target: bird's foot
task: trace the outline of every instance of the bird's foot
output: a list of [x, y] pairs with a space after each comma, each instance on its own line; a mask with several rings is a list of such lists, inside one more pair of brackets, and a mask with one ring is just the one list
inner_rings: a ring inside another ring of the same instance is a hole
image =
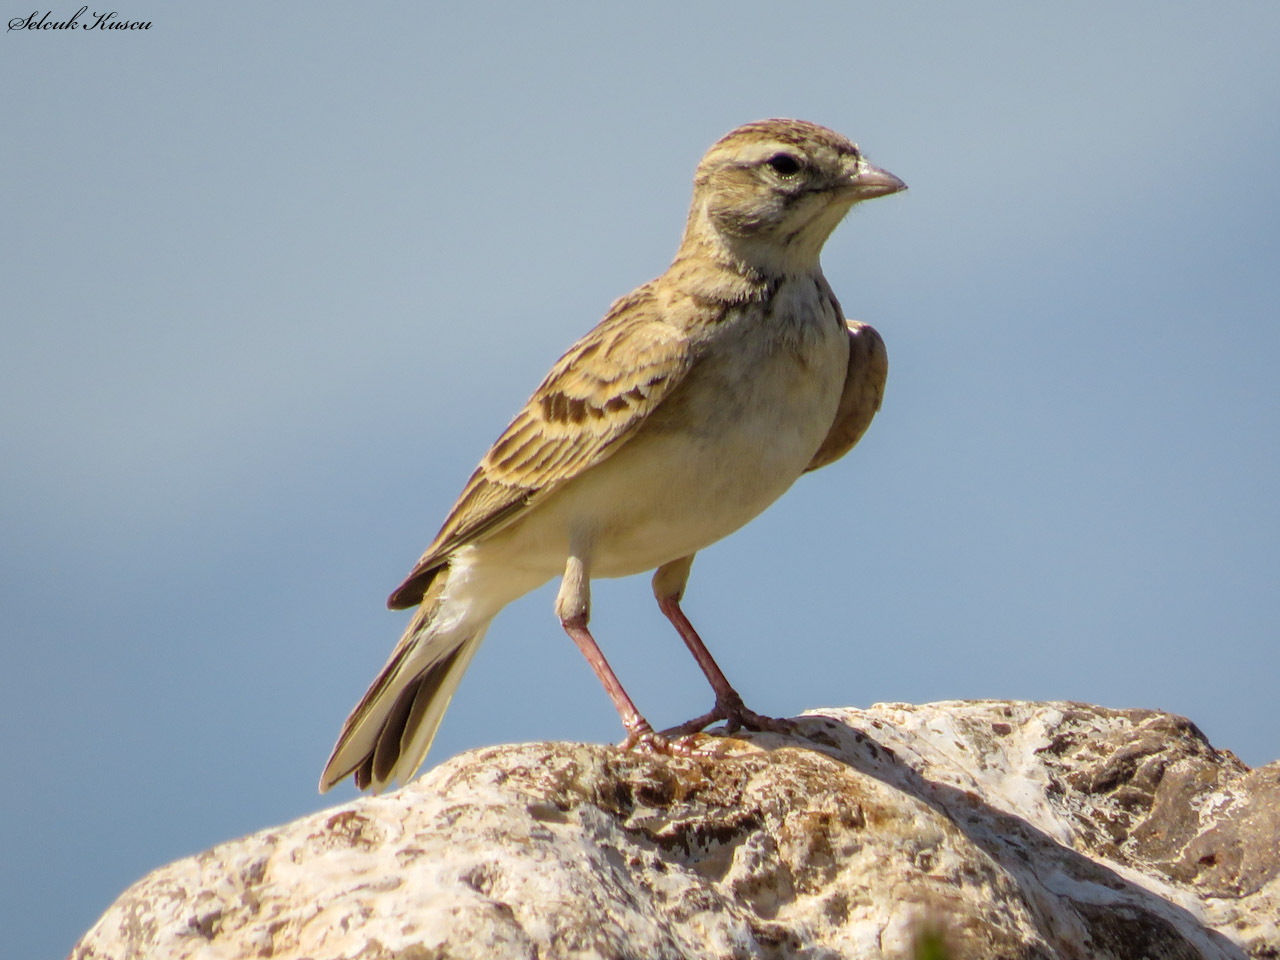
[[669, 737], [666, 732], [658, 733], [646, 724], [644, 729], [633, 729], [619, 746], [622, 750], [654, 755], [692, 757], [698, 752], [697, 748], [702, 738], [696, 735], [676, 737]]
[[641, 717], [637, 722], [628, 725], [628, 734], [619, 746], [623, 751], [634, 751], [644, 753], [671, 754], [671, 744], [666, 736], [655, 732], [650, 724]]
[[717, 698], [716, 706], [707, 713], [661, 732], [660, 736], [669, 740], [677, 740], [688, 737], [719, 721], [725, 721], [724, 734], [732, 734], [743, 728], [754, 731], [790, 734], [796, 729], [794, 721], [764, 716], [748, 709], [736, 691], [727, 696]]

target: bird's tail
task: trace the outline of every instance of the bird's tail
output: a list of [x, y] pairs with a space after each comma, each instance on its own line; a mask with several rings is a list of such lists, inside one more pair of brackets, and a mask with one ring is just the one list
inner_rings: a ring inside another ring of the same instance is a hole
[[402, 637], [382, 671], [348, 717], [318, 784], [322, 794], [353, 773], [357, 788], [379, 792], [395, 781], [403, 785], [413, 776], [427, 754], [440, 723], [461, 678], [481, 642], [490, 620], [467, 622], [474, 618], [441, 616], [448, 575], [447, 567], [436, 576]]

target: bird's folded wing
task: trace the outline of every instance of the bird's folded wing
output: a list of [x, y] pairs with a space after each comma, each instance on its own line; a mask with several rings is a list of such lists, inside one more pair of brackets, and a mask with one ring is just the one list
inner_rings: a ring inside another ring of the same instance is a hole
[[410, 575], [387, 601], [394, 610], [417, 605], [435, 572], [455, 549], [506, 526], [556, 488], [614, 453], [685, 376], [694, 360], [684, 332], [663, 321], [651, 286], [647, 285], [615, 303], [602, 322], [568, 350], [488, 452], [465, 487], [441, 529]]
[[806, 472], [820, 468], [844, 456], [859, 440], [870, 424], [882, 401], [888, 369], [887, 353], [883, 340], [874, 328], [858, 321], [846, 320], [850, 341], [849, 361], [844, 387], [835, 418], [827, 436], [807, 467]]

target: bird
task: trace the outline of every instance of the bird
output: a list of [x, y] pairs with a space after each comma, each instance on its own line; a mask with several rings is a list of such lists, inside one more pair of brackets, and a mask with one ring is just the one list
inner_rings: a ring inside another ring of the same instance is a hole
[[[871, 326], [846, 317], [819, 264], [823, 244], [856, 203], [905, 190], [904, 181], [867, 161], [854, 141], [808, 120], [777, 118], [744, 124], [715, 142], [696, 167], [689, 215], [675, 258], [664, 273], [614, 302], [602, 320], [563, 355], [484, 456], [428, 548], [386, 603], [415, 612], [388, 661], [346, 720], [320, 779], [322, 794], [351, 775], [358, 789], [378, 792], [413, 779], [430, 747], [444, 713], [489, 624], [504, 606], [558, 576], [555, 612], [610, 696], [627, 732], [622, 747], [660, 750], [721, 720], [728, 729], [787, 730], [786, 722], [751, 712], [726, 678], [680, 607], [694, 555], [752, 520], [804, 474], [842, 457], [861, 437], [881, 405], [888, 365], [884, 341]], [[716, 695], [712, 710], [667, 731], [655, 732], [621, 685], [589, 629], [591, 581], [651, 571], [655, 599], [703, 670]]]

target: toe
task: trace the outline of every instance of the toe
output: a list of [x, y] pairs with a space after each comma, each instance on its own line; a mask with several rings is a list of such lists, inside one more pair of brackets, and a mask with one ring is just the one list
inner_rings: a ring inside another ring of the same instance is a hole
[[642, 753], [671, 755], [673, 746], [666, 736], [654, 732], [650, 729], [645, 731], [636, 731], [628, 735], [620, 745], [621, 749]]

